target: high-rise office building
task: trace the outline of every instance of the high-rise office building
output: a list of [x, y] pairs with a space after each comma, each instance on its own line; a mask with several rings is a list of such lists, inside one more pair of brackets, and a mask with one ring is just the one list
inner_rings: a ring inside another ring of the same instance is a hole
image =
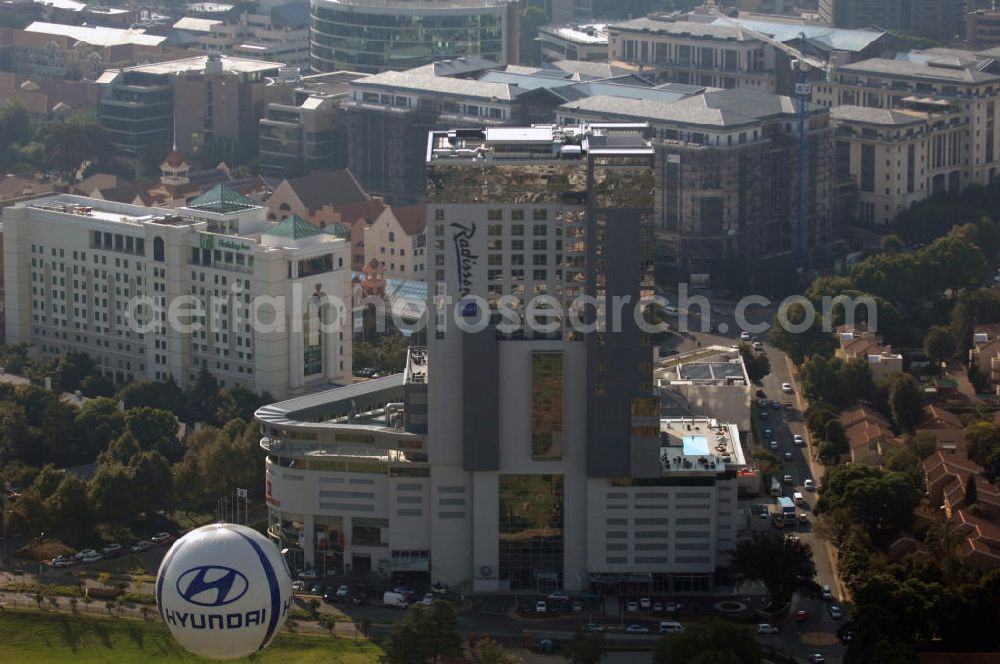
[[431, 131], [427, 152], [429, 317], [428, 348], [412, 349], [405, 373], [265, 407], [258, 411], [266, 453], [270, 535], [288, 550], [292, 565], [343, 566], [391, 574], [417, 572], [451, 585], [468, 584], [476, 591], [581, 589], [606, 584], [653, 590], [701, 590], [709, 588], [736, 536], [738, 471], [745, 463], [736, 426], [706, 418], [663, 419], [653, 388], [653, 349], [634, 313], [641, 298], [651, 292], [655, 155], [644, 123], [596, 124]]
[[947, 40], [955, 39], [962, 32], [966, 0], [819, 0], [818, 9], [820, 20], [837, 27], [860, 28], [875, 26], [881, 28], [934, 39]]

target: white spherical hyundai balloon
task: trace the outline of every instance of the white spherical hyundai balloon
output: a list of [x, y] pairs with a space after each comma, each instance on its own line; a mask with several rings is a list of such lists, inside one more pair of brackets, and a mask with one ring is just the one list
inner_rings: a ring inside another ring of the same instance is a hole
[[244, 526], [232, 524], [214, 524], [196, 529], [175, 542], [164, 557], [157, 574], [156, 599], [160, 614], [172, 635], [181, 646], [195, 654], [217, 660], [246, 657], [267, 646], [279, 632], [286, 619], [292, 598], [291, 578], [285, 563], [276, 546], [260, 533]]

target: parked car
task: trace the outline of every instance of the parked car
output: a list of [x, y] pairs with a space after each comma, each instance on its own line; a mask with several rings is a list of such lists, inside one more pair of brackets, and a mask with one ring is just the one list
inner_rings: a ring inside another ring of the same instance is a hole
[[653, 611], [659, 613], [663, 612], [664, 610], [664, 606], [662, 602], [660, 601], [655, 601], [653, 604]]
[[664, 611], [669, 613], [670, 612], [675, 612], [679, 610], [683, 606], [679, 603], [671, 602], [667, 602], [664, 606]]
[[297, 575], [299, 579], [306, 580], [315, 580], [318, 576], [316, 569], [308, 568], [303, 570]]
[[807, 611], [803, 610], [797, 610], [794, 615], [794, 620], [797, 622], [804, 622], [808, 619], [808, 615]]
[[829, 585], [823, 585], [821, 592], [821, 598], [825, 601], [832, 601], [833, 597], [832, 592]]
[[571, 607], [572, 612], [582, 612], [583, 606], [581, 601], [573, 601]]
[[757, 625], [757, 634], [774, 634], [778, 633], [778, 628], [775, 626], [768, 623], [762, 623]]
[[684, 628], [681, 623], [674, 621], [661, 621], [658, 630], [660, 634], [667, 634], [684, 632]]
[[424, 595], [420, 603], [425, 606], [432, 606], [436, 598], [433, 592], [428, 592], [424, 594]]
[[751, 336], [748, 331], [743, 331], [740, 333], [740, 337], [741, 341], [750, 341], [751, 337]]
[[815, 485], [812, 479], [806, 479], [803, 484], [804, 489], [811, 491], [815, 490]]
[[336, 592], [336, 596], [340, 598], [345, 598], [349, 595], [350, 591], [349, 586], [345, 585], [340, 585]]
[[564, 592], [557, 591], [550, 593], [546, 598], [551, 601], [557, 601], [562, 602], [569, 601], [569, 597]]
[[409, 603], [405, 595], [401, 593], [390, 591], [388, 591], [383, 594], [383, 606], [394, 608], [406, 608]]
[[627, 626], [626, 631], [627, 633], [636, 634], [649, 634], [649, 629], [647, 626], [635, 624], [631, 624]]
[[634, 612], [638, 611], [638, 603], [634, 601], [630, 601], [626, 603], [626, 612]]
[[153, 542], [146, 540], [142, 540], [137, 542], [130, 547], [130, 551], [134, 553], [139, 553], [144, 552], [150, 550], [153, 546]]
[[799, 434], [793, 434], [793, 443], [797, 446], [805, 446], [805, 441], [803, 435]]
[[295, 592], [303, 592], [305, 589], [305, 582], [296, 580], [292, 584], [292, 590]]
[[120, 556], [123, 552], [123, 548], [120, 544], [116, 543], [112, 543], [105, 546], [102, 550], [103, 556], [110, 558], [114, 558]]
[[535, 603], [535, 614], [545, 614], [547, 611], [547, 606], [545, 601], [540, 600]]
[[100, 553], [91, 551], [92, 552], [79, 559], [81, 563], [91, 563], [99, 561], [103, 559], [103, 555]]
[[76, 560], [81, 560], [85, 557], [91, 556], [97, 553], [94, 549], [84, 549], [73, 555]]
[[161, 532], [152, 536], [151, 540], [154, 544], [165, 545], [169, 544], [173, 540], [173, 536], [166, 532]]
[[73, 558], [63, 555], [59, 555], [51, 560], [50, 564], [54, 567], [61, 568], [72, 566], [75, 562]]
[[773, 410], [777, 411], [781, 408], [781, 404], [779, 401], [775, 400], [771, 400], [770, 402], [770, 406]]
[[782, 383], [782, 391], [785, 393], [789, 394], [793, 393], [793, 388], [791, 384], [792, 383], [784, 382], [786, 383]]
[[598, 623], [589, 623], [584, 625], [582, 629], [585, 633], [599, 633], [604, 632], [604, 626]]
[[325, 590], [324, 586], [320, 584], [313, 584], [310, 590], [311, 594], [316, 594], [320, 595], [324, 594]]
[[648, 610], [652, 608], [652, 604], [650, 598], [646, 597], [641, 597], [639, 601], [640, 609], [644, 610]]
[[840, 608], [837, 604], [831, 604], [829, 608], [829, 612], [832, 619], [837, 620], [842, 619], [842, 612]]

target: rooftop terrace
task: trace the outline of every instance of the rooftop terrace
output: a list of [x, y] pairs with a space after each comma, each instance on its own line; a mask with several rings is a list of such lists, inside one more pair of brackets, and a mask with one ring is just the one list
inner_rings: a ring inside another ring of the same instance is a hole
[[660, 425], [661, 448], [660, 450], [662, 472], [693, 471], [716, 471], [724, 469], [728, 465], [745, 465], [746, 461], [736, 425], [719, 422], [712, 418], [661, 418]]
[[464, 129], [430, 132], [427, 156], [427, 162], [450, 160], [457, 161], [527, 160], [536, 159], [542, 160], [580, 159], [587, 154], [653, 154], [651, 143], [642, 136], [649, 127], [644, 123], [599, 123], [566, 126], [554, 125], [533, 125], [529, 127], [503, 127], [480, 129]]

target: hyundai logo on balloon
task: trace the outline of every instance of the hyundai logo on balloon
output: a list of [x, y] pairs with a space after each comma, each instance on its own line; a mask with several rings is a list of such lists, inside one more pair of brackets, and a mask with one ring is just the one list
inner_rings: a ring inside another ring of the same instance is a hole
[[210, 565], [205, 565], [190, 569], [179, 577], [177, 584], [177, 590], [181, 597], [194, 604], [207, 607], [222, 606], [236, 601], [244, 595], [248, 588], [247, 578], [239, 571], [226, 567]]

